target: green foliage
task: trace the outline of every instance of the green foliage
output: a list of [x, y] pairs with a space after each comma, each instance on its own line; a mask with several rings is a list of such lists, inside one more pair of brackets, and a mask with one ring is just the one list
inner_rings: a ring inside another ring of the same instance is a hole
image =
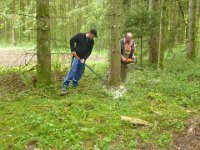
[[149, 14], [148, 10], [143, 10], [135, 11], [137, 10], [133, 10], [129, 12], [125, 18], [123, 31], [124, 33], [126, 32], [130, 32], [134, 33], [134, 37], [141, 37], [141, 36], [143, 37], [148, 35], [149, 25], [149, 20], [148, 16]]

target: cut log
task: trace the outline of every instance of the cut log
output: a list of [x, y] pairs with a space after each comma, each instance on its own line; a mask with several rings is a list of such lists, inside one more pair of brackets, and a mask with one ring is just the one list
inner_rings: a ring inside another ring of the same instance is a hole
[[136, 125], [145, 125], [143, 126], [149, 125], [149, 122], [148, 122], [144, 120], [131, 117], [125, 116], [121, 116], [121, 120], [124, 121], [129, 122]]

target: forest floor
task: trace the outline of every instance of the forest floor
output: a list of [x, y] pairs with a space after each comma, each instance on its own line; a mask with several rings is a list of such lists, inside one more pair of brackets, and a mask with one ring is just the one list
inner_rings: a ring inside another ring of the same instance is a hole
[[[82, 80], [80, 82], [80, 86], [76, 89], [69, 87], [67, 96], [60, 96], [60, 90], [62, 79], [68, 70], [60, 71], [53, 68], [53, 75], [54, 85], [42, 89], [35, 89], [33, 86], [33, 78], [35, 74], [35, 70], [27, 72], [21, 72], [16, 68], [7, 70], [4, 66], [0, 71], [0, 133], [0, 149], [33, 149], [37, 147], [41, 149], [50, 149], [54, 150], [67, 149], [82, 150], [80, 149], [123, 150], [131, 150], [135, 149], [140, 150], [200, 150], [200, 67], [199, 62], [194, 63], [180, 58], [184, 56], [176, 56], [167, 59], [164, 71], [156, 71], [152, 68], [144, 64], [142, 70], [135, 65], [131, 66], [127, 81], [123, 86], [126, 90], [125, 94], [117, 99], [114, 99], [111, 91], [104, 83], [100, 81], [87, 69]], [[97, 73], [102, 75], [106, 73], [108, 68], [108, 64], [100, 61], [90, 61], [88, 65], [92, 66]], [[135, 125], [128, 122], [121, 121], [120, 116], [127, 116], [145, 120], [150, 124], [146, 126]]]

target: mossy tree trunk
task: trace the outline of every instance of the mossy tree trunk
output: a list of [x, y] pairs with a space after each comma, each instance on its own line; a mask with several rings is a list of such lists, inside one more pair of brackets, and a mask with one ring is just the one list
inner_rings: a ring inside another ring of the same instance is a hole
[[121, 79], [120, 81], [121, 65], [120, 42], [120, 14], [121, 0], [111, 0], [111, 52], [110, 67], [109, 82], [111, 86], [115, 86], [116, 87], [120, 85]]
[[200, 1], [197, 1], [197, 22], [196, 20], [197, 26], [197, 30], [196, 28], [197, 32], [196, 30], [197, 34], [197, 43], [196, 56], [197, 58], [199, 56], [200, 46]]
[[[19, 43], [21, 46], [21, 44], [23, 40], [25, 27], [25, 17], [23, 16], [21, 16], [20, 21], [21, 24], [19, 30]], [[24, 12], [25, 10], [25, 4], [24, 0], [20, 0], [20, 12]]]
[[197, 0], [189, 0], [189, 8], [188, 21], [189, 19], [188, 24], [188, 28], [187, 45], [187, 57], [192, 60], [194, 60], [196, 56], [196, 39], [197, 41], [196, 37], [197, 33], [196, 34], [197, 22]]
[[187, 26], [187, 24], [185, 20], [186, 20], [185, 18], [186, 14], [184, 10], [183, 4], [182, 4], [181, 0], [179, 0], [177, 1], [178, 7], [178, 13], [177, 11], [178, 15], [178, 21], [179, 25], [180, 25], [178, 29], [177, 28], [178, 35], [177, 39], [180, 44], [183, 44], [184, 43], [187, 36], [186, 33], [187, 35], [187, 29], [188, 31]]
[[149, 25], [150, 29], [149, 34], [149, 63], [152, 65], [156, 65], [158, 62], [158, 48], [159, 32], [158, 23], [156, 18], [157, 16], [156, 17], [157, 4], [157, 0], [149, 0]]
[[15, 46], [17, 45], [16, 40], [16, 31], [15, 22], [14, 18], [16, 17], [15, 12], [16, 14], [15, 9], [16, 11], [16, 7], [15, 4], [16, 6], [16, 1], [15, 0], [11, 1], [13, 2], [13, 8], [12, 6], [13, 12], [13, 16], [12, 29], [12, 45]]
[[159, 58], [158, 67], [161, 69], [165, 68], [164, 67], [164, 56], [165, 50], [166, 44], [165, 46], [166, 41], [165, 37], [166, 29], [166, 14], [167, 4], [167, 0], [162, 0], [161, 12], [161, 16], [160, 29], [159, 44]]
[[37, 80], [38, 84], [36, 84], [40, 87], [41, 86], [47, 86], [51, 84], [51, 60], [50, 41], [50, 25], [49, 6], [49, 0], [37, 0], [36, 3], [37, 13], [36, 17], [37, 31]]

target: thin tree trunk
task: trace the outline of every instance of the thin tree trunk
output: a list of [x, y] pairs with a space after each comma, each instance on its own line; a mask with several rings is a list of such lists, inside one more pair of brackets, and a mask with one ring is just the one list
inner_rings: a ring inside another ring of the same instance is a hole
[[162, 0], [161, 16], [160, 30], [159, 43], [159, 62], [158, 64], [160, 69], [163, 69], [164, 67], [163, 60], [164, 62], [165, 43], [166, 41], [165, 36], [165, 34], [164, 36], [166, 30], [164, 29], [166, 28], [165, 25], [166, 18], [166, 14], [167, 0]]
[[149, 52], [149, 60], [150, 64], [157, 64], [158, 62], [158, 38], [159, 32], [157, 31], [159, 31], [157, 27], [158, 26], [156, 21], [156, 17], [155, 13], [156, 9], [156, 0], [149, 0], [149, 14], [150, 12], [149, 18], [150, 22], [149, 23], [150, 27], [150, 31], [149, 46], [150, 51]]
[[12, 29], [12, 45], [15, 46], [16, 46], [16, 30], [14, 26]]
[[140, 42], [141, 47], [140, 56], [140, 64], [142, 67], [143, 63], [143, 37], [141, 35]]
[[49, 5], [49, 0], [37, 0], [36, 3], [36, 9], [37, 17], [36, 15], [37, 33], [37, 76], [38, 86], [46, 86], [50, 85], [51, 81], [51, 60], [50, 41], [50, 24]]
[[[28, 31], [27, 42], [30, 43], [31, 39], [30, 31]], [[28, 9], [30, 4], [30, 0], [27, 0], [26, 7], [26, 9]], [[30, 28], [30, 24], [28, 20], [27, 23], [28, 21], [27, 26], [29, 28]], [[27, 12], [30, 13], [32, 12]]]
[[178, 22], [176, 21], [180, 19], [177, 17], [177, 12], [176, 14], [177, 10], [177, 7], [176, 9], [177, 5], [177, 1], [171, 1], [170, 4], [170, 10], [167, 17], [169, 18], [169, 26], [170, 32], [168, 36], [169, 36], [168, 39], [168, 43], [167, 41], [168, 45], [168, 49], [169, 47], [171, 52], [172, 50], [172, 49], [174, 46], [176, 42], [177, 28]]
[[12, 42], [13, 46], [16, 46], [16, 30], [15, 25], [14, 21], [15, 23], [14, 17], [15, 19], [15, 4], [16, 4], [15, 0], [11, 1], [13, 2], [13, 16], [12, 20], [13, 18], [12, 23]]
[[57, 17], [56, 8], [56, 0], [54, 0], [53, 4], [52, 2], [52, 8], [51, 6], [53, 13], [49, 16], [51, 16], [50, 19], [51, 35], [50, 33], [51, 37], [50, 38], [52, 39], [51, 42], [52, 40], [51, 45], [53, 47], [55, 47], [57, 45], [56, 36], [56, 15]]
[[200, 1], [198, 1], [197, 4], [197, 32], [198, 36], [197, 49], [196, 56], [198, 57], [199, 56], [200, 46], [200, 29], [199, 31], [200, 27]]
[[[74, 31], [73, 32], [74, 34], [77, 33], [77, 27], [76, 16], [73, 16], [73, 27]], [[73, 6], [73, 9], [76, 9], [76, 0], [73, 0], [73, 4], [72, 2]]]
[[178, 33], [178, 42], [181, 44], [183, 44], [185, 39], [187, 38], [187, 24], [185, 20], [185, 15], [183, 9], [183, 5], [182, 7], [181, 2], [180, 0], [176, 1], [178, 2], [179, 9], [178, 14], [178, 22], [180, 26], [179, 25], [178, 31], [179, 35]]
[[[23, 16], [21, 16], [21, 23], [19, 31], [19, 43], [20, 45], [23, 39], [23, 35], [25, 23], [25, 17]], [[24, 0], [20, 0], [20, 10], [23, 14], [24, 10]]]
[[63, 9], [64, 13], [64, 34], [65, 32], [64, 37], [65, 40], [68, 39], [68, 34], [69, 36], [68, 32], [67, 27], [68, 29], [67, 18], [67, 13], [66, 15], [67, 11], [67, 4], [66, 6], [67, 0], [64, 0], [65, 4], [64, 7], [64, 11]]
[[120, 81], [121, 65], [120, 48], [120, 42], [119, 44], [120, 36], [120, 4], [121, 0], [112, 0], [111, 7], [111, 17], [112, 15], [111, 22], [111, 57], [110, 68], [109, 81], [111, 86], [115, 86], [116, 87], [120, 85]]
[[7, 22], [8, 21], [4, 21], [4, 41], [6, 46], [9, 40], [9, 26]]
[[189, 10], [188, 21], [189, 19], [188, 26], [188, 34], [187, 38], [188, 36], [187, 43], [187, 57], [190, 59], [194, 60], [196, 56], [196, 31], [197, 15], [196, 17], [197, 13], [197, 9], [196, 4], [197, 6], [197, 0], [189, 0]]
[[[82, 17], [83, 19], [82, 14], [79, 14], [76, 19], [76, 23], [77, 27], [76, 25], [77, 31], [78, 32], [80, 32], [81, 27], [82, 23]], [[82, 5], [81, 1], [79, 1], [77, 2], [78, 8], [81, 8], [83, 4]]]

